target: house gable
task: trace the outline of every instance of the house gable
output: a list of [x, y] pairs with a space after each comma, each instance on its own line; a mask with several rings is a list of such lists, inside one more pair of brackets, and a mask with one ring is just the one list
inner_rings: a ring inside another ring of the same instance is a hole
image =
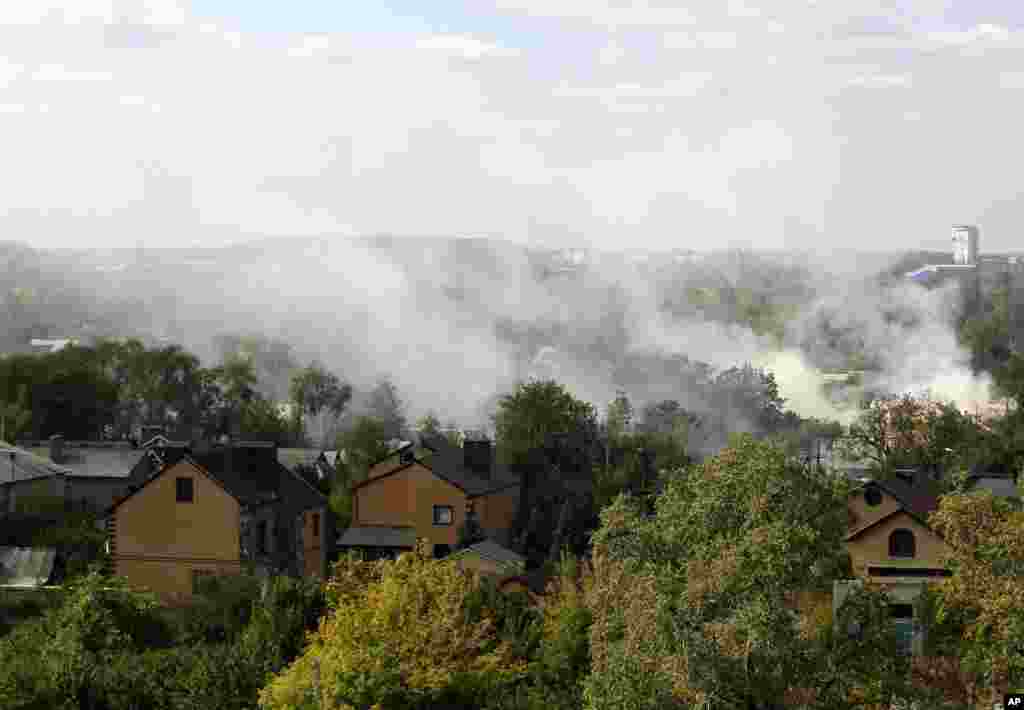
[[[939, 535], [934, 532], [917, 517], [904, 510], [898, 510], [874, 523], [863, 527], [851, 535], [845, 544], [851, 559], [851, 564], [856, 575], [862, 577], [868, 576], [868, 568], [875, 566], [918, 568], [943, 568], [943, 557], [950, 552], [949, 548]], [[890, 534], [899, 529], [910, 531], [913, 535], [915, 546], [915, 555], [911, 558], [890, 556]]]
[[[166, 468], [130, 496], [121, 500], [113, 511], [115, 555], [119, 558], [135, 557], [233, 561], [239, 561], [240, 504], [220, 483], [192, 461], [185, 459]], [[176, 481], [179, 477], [192, 479], [193, 499], [191, 503], [178, 503], [176, 496]]]
[[[464, 521], [466, 494], [460, 487], [442, 477], [421, 462], [414, 462], [383, 476], [366, 481], [354, 487], [354, 525], [371, 526], [407, 526], [415, 529], [417, 537], [423, 538], [433, 545], [439, 544], [454, 545], [457, 540], [457, 528]], [[452, 523], [445, 525], [434, 525], [434, 506], [449, 506], [452, 510]]]
[[[862, 528], [893, 513], [902, 507], [900, 501], [882, 487], [872, 483], [869, 483], [850, 492], [847, 502], [848, 512], [848, 529], [852, 531]], [[869, 501], [871, 489], [877, 491], [881, 500], [873, 506]]]

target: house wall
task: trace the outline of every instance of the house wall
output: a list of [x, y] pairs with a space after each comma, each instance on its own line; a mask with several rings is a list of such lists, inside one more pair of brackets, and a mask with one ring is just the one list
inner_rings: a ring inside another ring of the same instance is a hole
[[[326, 579], [328, 559], [327, 537], [328, 508], [319, 508], [306, 511], [301, 514], [302, 520], [303, 576], [318, 576]], [[318, 515], [318, 525], [314, 526], [315, 519]]]
[[[434, 475], [430, 470], [419, 464], [414, 464], [408, 468], [380, 480], [356, 489], [354, 501], [354, 525], [369, 525], [407, 526], [415, 528], [417, 537], [426, 539], [431, 545], [440, 544], [456, 545], [457, 539], [457, 529], [464, 521], [466, 496], [460, 489]], [[434, 505], [448, 505], [453, 507], [453, 524], [445, 526], [434, 526], [433, 521], [433, 509]]]
[[[417, 532], [417, 537], [424, 538], [432, 545], [443, 544], [454, 546], [457, 542], [457, 528], [465, 522], [466, 496], [462, 490], [439, 478], [426, 468], [416, 465], [416, 473], [413, 478], [415, 487], [415, 510], [413, 524]], [[433, 509], [434, 505], [447, 505], [453, 508], [452, 525], [438, 526], [433, 524]]]
[[[867, 531], [857, 538], [846, 543], [854, 573], [857, 577], [866, 577], [868, 565], [879, 563], [892, 565], [906, 562], [908, 566], [919, 567], [923, 566], [942, 567], [942, 555], [948, 552], [948, 548], [941, 538], [907, 514], [903, 512]], [[898, 528], [910, 529], [915, 537], [915, 558], [889, 557], [889, 535]], [[881, 578], [883, 582], [893, 578]]]
[[422, 467], [415, 465], [409, 468], [382, 479], [356, 489], [353, 501], [354, 506], [353, 517], [353, 525], [412, 525], [415, 500], [414, 496], [415, 486], [412, 481]]
[[481, 524], [487, 534], [501, 544], [508, 544], [508, 539], [519, 504], [519, 494], [518, 487], [514, 487], [475, 499], [474, 506], [478, 513]]
[[[199, 469], [187, 462], [182, 462], [169, 468], [115, 510], [113, 525], [112, 555], [116, 574], [126, 577], [133, 587], [148, 589], [167, 599], [191, 597], [193, 571], [237, 572], [240, 568], [240, 509], [238, 501]], [[193, 478], [194, 498], [192, 503], [176, 503], [176, 479], [179, 475]]]

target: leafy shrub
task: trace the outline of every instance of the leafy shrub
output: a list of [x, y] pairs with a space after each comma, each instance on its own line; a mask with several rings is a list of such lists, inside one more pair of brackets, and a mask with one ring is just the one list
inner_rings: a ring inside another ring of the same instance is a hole
[[476, 708], [523, 675], [526, 663], [516, 657], [511, 643], [502, 638], [494, 615], [482, 605], [472, 606], [466, 603], [476, 583], [472, 576], [460, 571], [454, 563], [432, 561], [424, 549], [392, 561], [361, 562], [350, 556], [338, 562], [328, 590], [331, 612], [321, 622], [304, 654], [273, 680], [259, 695], [262, 708], [290, 708], [309, 703], [318, 693], [336, 705], [364, 707], [379, 703], [388, 708], [436, 707], [446, 705]]
[[182, 609], [183, 641], [192, 643], [199, 642], [216, 643], [233, 641], [238, 638], [252, 617], [254, 606], [260, 599], [261, 580], [253, 575], [224, 575], [203, 579], [200, 583], [199, 592], [188, 606]]

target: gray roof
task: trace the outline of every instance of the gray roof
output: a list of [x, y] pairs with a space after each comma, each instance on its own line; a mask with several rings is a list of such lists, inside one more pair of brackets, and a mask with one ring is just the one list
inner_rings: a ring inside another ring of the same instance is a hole
[[478, 555], [481, 557], [503, 564], [508, 564], [520, 566], [524, 566], [526, 561], [524, 557], [492, 540], [487, 539], [469, 547], [465, 552], [470, 552]]
[[341, 536], [338, 541], [338, 547], [368, 547], [401, 548], [414, 549], [416, 542], [415, 528], [409, 527], [369, 526], [357, 526], [348, 528]]
[[279, 463], [292, 470], [299, 465], [304, 465], [313, 466], [319, 457], [320, 453], [319, 449], [307, 448], [279, 448], [277, 454]]
[[1020, 491], [1015, 483], [1011, 478], [999, 477], [987, 477], [983, 476], [975, 479], [971, 485], [971, 490], [977, 490], [982, 489], [989, 490], [996, 497], [1005, 497], [1010, 498], [1021, 497]]
[[45, 585], [49, 580], [52, 574], [55, 556], [55, 550], [51, 548], [34, 548], [0, 547], [0, 587], [9, 587], [30, 588]]
[[[137, 449], [84, 447], [66, 447], [64, 451], [65, 458], [61, 461], [60, 467], [68, 469], [67, 475], [95, 478], [127, 478], [135, 465], [143, 455], [144, 451]], [[43, 447], [35, 447], [29, 450], [40, 458], [48, 460], [49, 450]]]
[[56, 464], [46, 457], [39, 456], [31, 451], [0, 441], [0, 483], [44, 477], [55, 475], [66, 475], [71, 473], [71, 469]]

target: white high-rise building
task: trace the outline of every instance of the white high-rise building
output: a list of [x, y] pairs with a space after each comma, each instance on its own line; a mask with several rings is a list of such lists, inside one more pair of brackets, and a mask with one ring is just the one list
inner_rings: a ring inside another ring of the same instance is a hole
[[978, 263], [979, 240], [979, 229], [973, 225], [957, 225], [952, 228], [952, 236], [954, 264], [961, 265], [972, 265]]

